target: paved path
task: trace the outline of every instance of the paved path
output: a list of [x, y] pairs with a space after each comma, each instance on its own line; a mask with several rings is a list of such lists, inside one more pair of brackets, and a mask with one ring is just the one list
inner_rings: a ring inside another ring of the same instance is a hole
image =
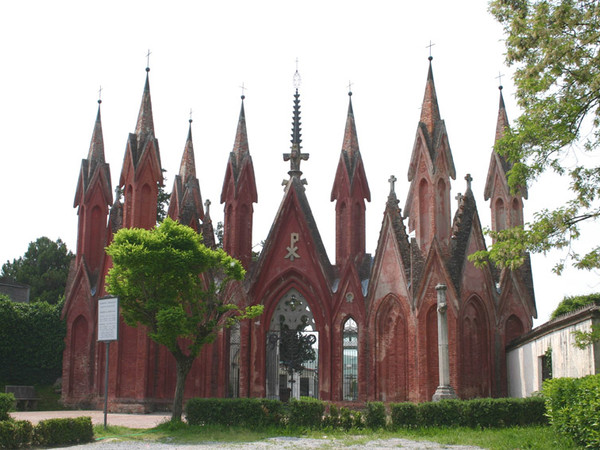
[[[9, 414], [17, 420], [27, 420], [36, 425], [39, 421], [54, 418], [71, 418], [84, 416], [88, 416], [92, 418], [92, 423], [100, 425], [104, 424], [104, 415], [103, 411], [91, 410], [70, 410], [66, 411], [31, 411], [13, 412]], [[163, 422], [170, 420], [171, 415], [166, 413], [134, 414], [108, 413], [107, 420], [107, 425], [116, 425], [131, 428], [138, 428], [143, 429], [152, 428]]]
[[[422, 441], [414, 441], [400, 438], [380, 439], [358, 444], [351, 444], [352, 437], [348, 435], [347, 439], [322, 439], [287, 437], [268, 438], [260, 441], [240, 444], [216, 442], [210, 442], [199, 444], [179, 444], [157, 443], [142, 441], [115, 441], [108, 439], [89, 444], [67, 447], [72, 450], [186, 450], [207, 449], [212, 450], [235, 449], [263, 449], [267, 450], [286, 449], [320, 449], [345, 448], [358, 449], [362, 448], [377, 449], [402, 448], [419, 449], [438, 449], [471, 450], [480, 449], [480, 447], [451, 445], [446, 446], [432, 442]], [[103, 425], [104, 421], [103, 411], [89, 410], [67, 411], [35, 411], [13, 412], [9, 414], [17, 420], [27, 420], [35, 424], [42, 420], [54, 418], [71, 418], [83, 416], [91, 416], [93, 424]], [[108, 413], [107, 424], [142, 429], [152, 428], [170, 419], [170, 414], [159, 413], [141, 414]]]

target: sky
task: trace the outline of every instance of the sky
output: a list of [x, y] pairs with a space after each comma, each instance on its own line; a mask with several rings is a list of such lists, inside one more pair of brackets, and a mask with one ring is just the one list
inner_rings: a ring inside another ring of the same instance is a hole
[[[223, 208], [219, 201], [227, 160], [233, 145], [243, 88], [249, 143], [257, 180], [258, 202], [255, 206], [253, 242], [265, 239], [284, 192], [281, 183], [290, 168], [281, 155], [289, 151], [294, 88], [292, 75], [299, 70], [303, 151], [311, 155], [301, 166], [308, 183], [306, 192], [331, 261], [335, 262], [334, 205], [329, 199], [341, 148], [350, 87], [359, 143], [371, 192], [371, 202], [367, 204], [367, 251], [374, 254], [392, 173], [397, 178], [396, 191], [402, 208], [408, 191], [407, 172], [422, 104], [430, 52], [441, 115], [445, 121], [457, 173], [450, 196], [466, 191], [465, 175], [470, 172], [482, 225], [490, 225], [490, 209], [482, 196], [494, 138], [501, 79], [509, 120], [519, 116], [511, 78], [513, 69], [505, 66], [502, 28], [487, 11], [487, 3], [481, 0], [400, 2], [396, 1], [262, 1], [111, 1], [98, 2], [33, 0], [0, 4], [0, 40], [3, 54], [0, 78], [0, 187], [2, 219], [0, 223], [0, 264], [23, 255], [29, 243], [41, 236], [63, 240], [72, 251], [76, 248], [77, 211], [72, 207], [82, 157], [86, 159], [97, 111], [100, 86], [105, 156], [110, 166], [113, 186], [118, 182], [128, 134], [135, 129], [148, 63], [155, 129], [169, 193], [180, 163], [191, 116], [197, 171], [203, 198], [212, 200], [210, 212], [214, 224], [223, 219]], [[563, 254], [555, 252], [532, 256], [538, 315], [533, 325], [541, 325], [564, 296], [600, 291], [600, 274], [567, 269], [560, 278], [550, 271]], [[569, 191], [565, 180], [545, 175], [529, 188], [529, 199], [525, 203], [525, 220], [531, 220], [535, 211], [555, 205]]]

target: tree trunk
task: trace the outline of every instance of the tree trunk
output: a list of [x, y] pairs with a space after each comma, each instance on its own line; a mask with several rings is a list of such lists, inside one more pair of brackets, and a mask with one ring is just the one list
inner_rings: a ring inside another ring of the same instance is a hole
[[173, 403], [171, 422], [181, 421], [183, 410], [183, 406], [185, 382], [192, 365], [193, 359], [184, 357], [176, 358], [176, 370], [177, 374], [175, 392]]

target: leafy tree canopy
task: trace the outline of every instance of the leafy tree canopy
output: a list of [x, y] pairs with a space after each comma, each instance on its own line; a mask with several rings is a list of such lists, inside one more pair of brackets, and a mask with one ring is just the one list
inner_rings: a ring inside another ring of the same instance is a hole
[[181, 420], [185, 380], [193, 362], [204, 345], [213, 341], [219, 330], [240, 320], [252, 318], [262, 313], [262, 306], [240, 308], [227, 294], [234, 291], [226, 287], [232, 280], [243, 280], [245, 272], [241, 264], [221, 249], [213, 250], [203, 245], [201, 236], [192, 229], [167, 218], [152, 230], [138, 229], [120, 229], [106, 252], [112, 257], [113, 266], [106, 278], [107, 292], [119, 297], [122, 316], [129, 326], [143, 325], [147, 327], [150, 338], [168, 349], [176, 359], [177, 377], [172, 416], [173, 420]]
[[14, 259], [12, 263], [8, 261], [3, 265], [0, 277], [25, 284], [30, 285], [30, 302], [46, 301], [51, 304], [56, 304], [64, 295], [69, 268], [73, 255], [67, 248], [66, 244], [60, 239], [53, 241], [46, 237], [41, 237], [30, 243], [24, 256]]
[[523, 112], [512, 129], [507, 129], [505, 135], [496, 145], [496, 150], [514, 164], [509, 173], [509, 183], [514, 192], [526, 186], [543, 172], [550, 170], [569, 177], [572, 195], [569, 201], [551, 210], [543, 210], [536, 214], [532, 223], [520, 228], [491, 233], [496, 241], [489, 253], [480, 253], [473, 258], [480, 264], [488, 258], [504, 267], [514, 268], [523, 263], [525, 252], [545, 252], [556, 247], [565, 251], [565, 258], [554, 267], [557, 273], [563, 271], [565, 260], [571, 260], [575, 267], [582, 269], [600, 268], [600, 247], [594, 244], [580, 255], [571, 248], [572, 241], [580, 238], [582, 221], [596, 221], [600, 216], [600, 167], [571, 161], [579, 161], [576, 154], [587, 153], [597, 157], [600, 140], [600, 2], [587, 0], [493, 0], [490, 4], [490, 11], [503, 26], [506, 34], [506, 63], [516, 67], [514, 78], [517, 101]]

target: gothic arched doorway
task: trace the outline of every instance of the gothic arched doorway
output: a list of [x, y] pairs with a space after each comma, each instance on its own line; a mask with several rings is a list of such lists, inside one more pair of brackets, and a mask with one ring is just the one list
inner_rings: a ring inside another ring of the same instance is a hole
[[284, 401], [302, 396], [318, 398], [318, 336], [313, 315], [306, 300], [297, 290], [292, 288], [281, 298], [272, 316], [266, 342], [266, 390], [268, 398], [276, 398]]

